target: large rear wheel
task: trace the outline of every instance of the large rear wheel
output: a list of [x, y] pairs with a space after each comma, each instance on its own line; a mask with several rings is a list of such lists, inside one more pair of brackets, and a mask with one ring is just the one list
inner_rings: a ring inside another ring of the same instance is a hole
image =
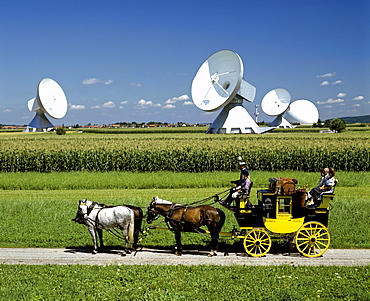
[[308, 222], [303, 224], [301, 228], [297, 231], [295, 238], [296, 247], [301, 254], [307, 257], [318, 257], [322, 255], [328, 248], [330, 244], [330, 235], [328, 229], [322, 224], [318, 222]]
[[272, 243], [271, 238], [267, 231], [263, 229], [261, 229], [255, 228], [257, 229], [253, 229], [247, 233], [244, 239], [243, 243], [245, 250], [247, 254], [254, 257], [259, 257], [264, 256], [269, 252]]

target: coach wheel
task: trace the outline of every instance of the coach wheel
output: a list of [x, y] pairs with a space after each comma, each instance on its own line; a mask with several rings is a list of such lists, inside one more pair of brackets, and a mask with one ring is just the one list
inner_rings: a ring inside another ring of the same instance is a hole
[[250, 231], [249, 231], [246, 235], [243, 242], [244, 247], [247, 254], [254, 257], [260, 257], [266, 255], [270, 249], [272, 243], [271, 238], [267, 231], [263, 229], [254, 229]]
[[330, 243], [330, 235], [327, 228], [322, 224], [318, 222], [307, 222], [297, 231], [295, 239], [296, 246], [299, 252], [303, 255], [307, 257], [318, 257], [322, 255], [328, 248]]

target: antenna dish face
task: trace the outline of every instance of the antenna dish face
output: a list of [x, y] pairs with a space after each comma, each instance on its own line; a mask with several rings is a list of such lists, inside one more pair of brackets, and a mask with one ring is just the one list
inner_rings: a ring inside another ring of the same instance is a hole
[[63, 118], [67, 111], [67, 100], [64, 92], [57, 82], [49, 78], [45, 78], [41, 80], [38, 86], [38, 100], [39, 104], [43, 111], [52, 117], [56, 119]]
[[241, 85], [243, 73], [243, 64], [239, 55], [232, 51], [228, 50], [221, 50], [212, 55], [202, 64], [193, 80], [191, 90], [193, 102], [199, 108], [205, 111], [215, 111], [227, 105], [236, 95]]
[[289, 122], [293, 123], [308, 124], [312, 124], [317, 122], [319, 118], [319, 113], [317, 107], [313, 103], [309, 101], [304, 99], [300, 99], [295, 101], [291, 103], [288, 110], [285, 112], [284, 116]]
[[264, 97], [261, 102], [261, 107], [264, 112], [265, 113], [270, 116], [277, 116], [283, 114], [288, 108], [291, 101], [291, 97], [289, 92], [284, 89], [278, 88], [280, 89], [275, 89], [268, 92]]

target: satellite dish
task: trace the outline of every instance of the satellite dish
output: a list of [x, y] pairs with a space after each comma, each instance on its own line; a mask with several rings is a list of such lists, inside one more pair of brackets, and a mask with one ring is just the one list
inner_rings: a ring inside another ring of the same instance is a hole
[[316, 123], [318, 121], [319, 117], [319, 113], [317, 107], [313, 103], [309, 101], [304, 99], [300, 99], [295, 101], [291, 103], [288, 109], [285, 113], [284, 115], [285, 119], [291, 123], [310, 124]]
[[261, 107], [265, 114], [272, 116], [277, 116], [273, 122], [268, 125], [271, 127], [292, 128], [292, 125], [282, 116], [289, 107], [291, 100], [291, 96], [289, 92], [284, 89], [279, 88], [270, 91], [265, 95], [261, 102]]
[[45, 114], [46, 114], [53, 118], [58, 119], [62, 118], [66, 115], [67, 111], [67, 100], [65, 94], [63, 90], [57, 82], [49, 78], [44, 78], [39, 82], [36, 97], [28, 101], [28, 110], [36, 112], [36, 115], [30, 123], [25, 131], [30, 131], [30, 127], [34, 129], [31, 131], [46, 131], [54, 127], [52, 123], [48, 119]]
[[209, 128], [206, 133], [260, 133], [269, 130], [268, 128], [260, 128], [249, 114], [242, 104], [244, 100], [253, 102], [256, 94], [256, 88], [243, 79], [243, 75], [244, 69], [242, 60], [238, 54], [230, 50], [221, 50], [208, 57], [198, 70], [193, 80], [191, 90], [192, 98], [195, 105], [199, 108], [207, 112], [212, 112], [224, 108]]

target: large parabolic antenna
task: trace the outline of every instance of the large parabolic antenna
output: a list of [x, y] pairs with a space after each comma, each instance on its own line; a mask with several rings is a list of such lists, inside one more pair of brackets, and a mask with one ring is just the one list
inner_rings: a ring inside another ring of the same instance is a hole
[[243, 105], [243, 100], [253, 102], [256, 94], [256, 88], [252, 85], [243, 79], [243, 75], [244, 69], [242, 60], [237, 53], [229, 50], [221, 50], [211, 55], [200, 67], [193, 80], [191, 90], [193, 102], [199, 108], [207, 112], [212, 112], [223, 108], [221, 112], [214, 121], [207, 131], [207, 133], [261, 133], [272, 128], [260, 128], [246, 110]]
[[313, 103], [309, 101], [304, 99], [300, 99], [295, 101], [291, 103], [288, 109], [285, 113], [284, 115], [285, 119], [291, 123], [309, 124], [313, 125], [311, 124], [318, 122], [319, 117], [319, 113], [317, 107]]
[[291, 128], [293, 126], [282, 116], [288, 109], [290, 105], [291, 100], [291, 96], [289, 92], [284, 89], [279, 88], [270, 91], [265, 95], [261, 102], [261, 107], [265, 114], [272, 116], [276, 116], [275, 120], [268, 125], [271, 127], [287, 128]]
[[28, 107], [30, 111], [34, 111], [36, 115], [29, 124], [25, 131], [47, 131], [54, 128], [53, 124], [49, 121], [45, 114], [46, 114], [53, 118], [58, 119], [62, 118], [66, 115], [67, 111], [67, 100], [65, 94], [63, 90], [57, 82], [49, 78], [44, 78], [39, 82], [37, 90], [37, 97], [28, 101]]

